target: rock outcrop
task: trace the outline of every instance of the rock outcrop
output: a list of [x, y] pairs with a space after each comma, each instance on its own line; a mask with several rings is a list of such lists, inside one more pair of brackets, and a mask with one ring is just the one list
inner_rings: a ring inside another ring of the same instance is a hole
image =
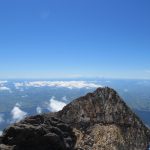
[[76, 139], [73, 132], [72, 133], [72, 128], [59, 119], [49, 115], [44, 114], [42, 115], [32, 116], [27, 118], [24, 120], [11, 126], [7, 129], [5, 129], [2, 140], [2, 143], [6, 145], [0, 145], [0, 149], [3, 150], [7, 149], [12, 150], [69, 150], [74, 148], [74, 146]]
[[66, 106], [62, 111], [58, 112], [59, 117], [64, 121], [69, 124], [75, 129], [74, 131], [76, 134], [77, 140], [76, 144], [76, 148], [80, 148], [88, 150], [127, 150], [145, 150], [148, 144], [150, 135], [149, 128], [148, 130], [142, 122], [131, 110], [113, 89], [109, 88], [98, 88], [95, 92], [89, 93], [85, 96], [79, 98], [75, 100]]
[[34, 116], [29, 117], [22, 121], [11, 126], [5, 130], [3, 135], [0, 140], [0, 150], [65, 150], [128, 150], [146, 150], [150, 140], [150, 131], [142, 122], [131, 110], [113, 89], [105, 87], [107, 88], [99, 88], [94, 92], [88, 94], [73, 101], [65, 107], [60, 111], [56, 113], [52, 113]]

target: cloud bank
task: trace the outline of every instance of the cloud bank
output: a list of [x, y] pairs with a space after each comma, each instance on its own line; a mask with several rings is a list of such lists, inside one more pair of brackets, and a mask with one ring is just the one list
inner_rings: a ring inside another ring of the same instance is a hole
[[12, 110], [11, 112], [12, 118], [12, 119], [11, 123], [15, 122], [19, 122], [21, 120], [26, 117], [27, 113], [23, 111], [20, 109], [20, 105], [16, 104]]
[[56, 100], [55, 97], [52, 97], [49, 102], [48, 104], [47, 102], [47, 109], [52, 112], [56, 112], [62, 110], [63, 107], [66, 106], [66, 103]]
[[71, 89], [74, 88], [93, 88], [102, 87], [101, 85], [94, 83], [86, 81], [33, 81], [29, 82], [22, 82], [14, 83], [15, 86], [17, 90], [18, 89], [21, 87], [46, 87], [44, 86], [53, 87], [62, 87]]

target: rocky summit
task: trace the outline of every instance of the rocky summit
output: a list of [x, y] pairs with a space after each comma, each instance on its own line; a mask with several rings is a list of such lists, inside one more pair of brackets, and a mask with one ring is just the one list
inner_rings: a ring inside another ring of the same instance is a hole
[[110, 88], [106, 87], [107, 88], [99, 88], [95, 91], [77, 99], [76, 99], [66, 106], [60, 111], [55, 113], [43, 114], [35, 116], [28, 117], [18, 123], [16, 123], [4, 130], [2, 137], [0, 137], [0, 150], [146, 150], [148, 146], [150, 139], [150, 131], [142, 122], [139, 118], [125, 103], [120, 97], [117, 92]]

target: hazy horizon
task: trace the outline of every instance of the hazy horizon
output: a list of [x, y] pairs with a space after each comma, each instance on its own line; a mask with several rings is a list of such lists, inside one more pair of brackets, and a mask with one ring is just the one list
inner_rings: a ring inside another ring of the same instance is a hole
[[40, 80], [44, 81], [43, 80], [55, 81], [59, 80], [57, 81], [70, 80], [70, 81], [73, 80], [71, 81], [76, 80], [74, 81], [78, 80], [76, 81], [81, 80], [86, 80], [84, 81], [89, 80], [148, 80], [149, 82], [150, 78], [119, 78], [115, 77], [117, 78], [113, 77], [115, 78], [111, 77], [113, 78], [99, 77], [80, 77], [76, 78], [70, 77], [60, 77], [54, 78], [56, 77], [39, 78], [31, 77], [27, 78], [19, 77], [17, 78], [0, 78], [0, 81], [9, 80], [31, 80], [35, 81], [33, 80], [39, 81], [37, 80], [41, 81]]

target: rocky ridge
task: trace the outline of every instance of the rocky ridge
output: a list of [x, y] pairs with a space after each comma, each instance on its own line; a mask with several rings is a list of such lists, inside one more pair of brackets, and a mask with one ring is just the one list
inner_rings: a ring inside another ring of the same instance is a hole
[[0, 139], [0, 150], [65, 150], [128, 150], [146, 150], [150, 140], [150, 131], [142, 122], [131, 110], [120, 97], [117, 92], [110, 88], [106, 87], [107, 88], [99, 88], [95, 91], [77, 99], [73, 101], [62, 109], [61, 111], [54, 113], [44, 114], [25, 118], [24, 120], [18, 123], [12, 125], [4, 131], [3, 135]]

